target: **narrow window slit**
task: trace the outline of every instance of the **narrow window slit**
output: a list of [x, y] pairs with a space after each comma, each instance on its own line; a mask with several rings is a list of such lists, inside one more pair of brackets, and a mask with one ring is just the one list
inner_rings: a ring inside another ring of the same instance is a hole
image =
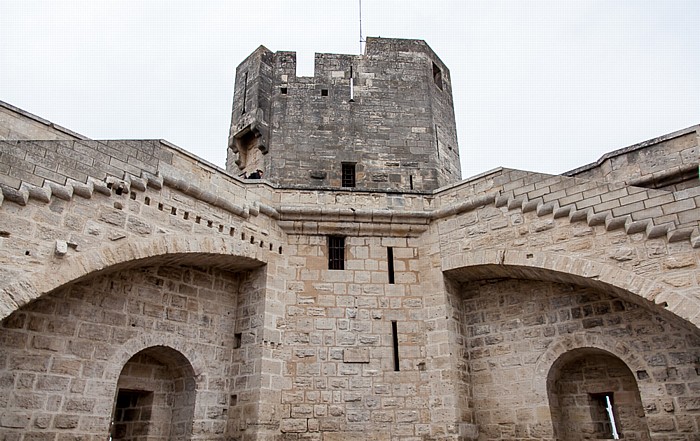
[[159, 203], [158, 205], [158, 209], [159, 211], [163, 211], [163, 207], [164, 208], [162, 203]]
[[409, 182], [410, 190], [413, 190], [414, 188], [414, 180], [413, 175], [409, 175]]
[[145, 205], [150, 206], [151, 201], [149, 197], [145, 197], [144, 201]]
[[590, 394], [591, 410], [591, 416], [599, 431], [598, 436], [607, 439], [620, 439], [613, 404], [613, 392], [606, 392], [604, 393]]
[[244, 86], [243, 97], [242, 110], [242, 114], [245, 114], [246, 112], [247, 89], [248, 75], [248, 74], [246, 71], [244, 78]]
[[171, 215], [175, 215], [177, 214], [177, 210], [176, 207], [172, 207], [171, 210]]
[[130, 199], [132, 200], [136, 200], [136, 194], [135, 192], [131, 192], [130, 195]]
[[233, 235], [234, 237], [235, 229], [234, 227], [230, 227], [229, 234], [232, 238]]
[[388, 278], [389, 284], [394, 284], [395, 282], [394, 263], [394, 258], [393, 247], [387, 247], [387, 256], [388, 274]]
[[200, 216], [196, 216], [195, 221], [198, 224], [200, 224], [201, 220], [201, 217]]
[[398, 342], [397, 321], [393, 320], [392, 322], [392, 335], [393, 351], [394, 371], [400, 371], [399, 348]]
[[183, 217], [184, 220], [188, 220], [189, 218], [189, 212], [184, 212]]
[[440, 157], [439, 140], [438, 127], [436, 124], [435, 129], [435, 134], [436, 148], [437, 156], [438, 158]]

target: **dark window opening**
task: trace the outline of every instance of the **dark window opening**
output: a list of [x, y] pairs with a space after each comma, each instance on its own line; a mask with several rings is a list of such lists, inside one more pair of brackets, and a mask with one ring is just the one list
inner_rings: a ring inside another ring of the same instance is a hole
[[393, 351], [394, 371], [400, 371], [399, 348], [398, 341], [397, 322], [392, 320], [392, 335]]
[[413, 175], [409, 175], [409, 185], [411, 190], [415, 189], [414, 188], [414, 180]]
[[388, 276], [388, 280], [389, 284], [394, 284], [395, 282], [394, 265], [394, 258], [393, 247], [387, 247], [387, 254]]
[[234, 349], [236, 349], [241, 348], [242, 344], [242, 333], [235, 333], [234, 336]]
[[591, 416], [597, 438], [606, 439], [621, 439], [617, 429], [617, 425], [613, 403], [613, 392], [604, 393], [590, 394], [590, 408]]
[[436, 147], [437, 155], [438, 159], [440, 157], [439, 140], [438, 130], [438, 126], [436, 124], [435, 129], [435, 135]]
[[286, 87], [282, 87], [280, 88], [280, 92], [282, 95], [286, 95], [288, 92], [288, 88]]
[[433, 62], [432, 67], [433, 78], [435, 83], [441, 91], [442, 89], [443, 91], [443, 86], [442, 73], [441, 69], [437, 66], [437, 64]]
[[152, 411], [153, 397], [153, 392], [136, 390], [131, 390], [119, 389], [117, 394], [114, 418], [111, 430], [111, 439], [116, 440], [131, 440], [144, 435], [147, 433]]
[[242, 108], [242, 114], [245, 114], [246, 112], [247, 89], [248, 74], [246, 71], [244, 79], [244, 84]]
[[328, 89], [321, 89], [321, 96], [328, 96], [329, 93]]
[[328, 236], [328, 262], [330, 270], [344, 270], [345, 246], [345, 237], [339, 236]]
[[342, 167], [341, 186], [344, 187], [356, 187], [356, 163], [342, 163]]

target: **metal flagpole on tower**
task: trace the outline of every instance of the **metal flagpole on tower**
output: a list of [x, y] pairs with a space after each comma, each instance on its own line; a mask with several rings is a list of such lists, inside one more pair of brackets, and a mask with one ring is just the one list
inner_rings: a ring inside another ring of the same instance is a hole
[[363, 53], [363, 42], [364, 42], [362, 34], [362, 9], [361, 4], [362, 4], [361, 0], [359, 0], [359, 26], [360, 40], [359, 39], [360, 46], [360, 55], [364, 54]]

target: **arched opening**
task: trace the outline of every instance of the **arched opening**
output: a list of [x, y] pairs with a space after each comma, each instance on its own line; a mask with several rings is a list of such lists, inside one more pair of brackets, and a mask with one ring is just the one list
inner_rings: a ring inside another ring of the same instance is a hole
[[196, 390], [196, 384], [192, 367], [186, 358], [178, 352], [168, 347], [158, 346], [142, 350], [133, 356], [123, 367], [118, 381], [111, 428], [111, 439], [115, 441], [148, 441], [187, 440], [191, 438]]
[[556, 438], [571, 441], [597, 439], [620, 439], [651, 440], [636, 379], [624, 362], [608, 352], [594, 348], [579, 348], [565, 353], [554, 363], [548, 375], [547, 386], [553, 425]]

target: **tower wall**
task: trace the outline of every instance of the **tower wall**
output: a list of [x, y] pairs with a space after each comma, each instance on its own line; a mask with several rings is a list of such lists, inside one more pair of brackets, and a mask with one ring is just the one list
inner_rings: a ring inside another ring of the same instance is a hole
[[[316, 54], [314, 77], [296, 77], [296, 54], [292, 52], [265, 53], [259, 49], [240, 65], [237, 71], [231, 134], [233, 148], [229, 151], [229, 170], [250, 172], [263, 163], [267, 178], [284, 186], [341, 187], [343, 163], [354, 164], [357, 188], [387, 190], [431, 190], [461, 179], [449, 70], [423, 41], [369, 38], [363, 55]], [[245, 137], [252, 118], [257, 122], [262, 139], [270, 142], [258, 150], [264, 153], [261, 161], [251, 161], [235, 142]], [[257, 99], [257, 113], [252, 117], [242, 112], [243, 102], [249, 102], [253, 96]], [[268, 78], [270, 82], [269, 109], [266, 100]], [[268, 58], [271, 74], [267, 76]], [[237, 170], [230, 168], [237, 161]], [[269, 139], [264, 131], [269, 127]]]

